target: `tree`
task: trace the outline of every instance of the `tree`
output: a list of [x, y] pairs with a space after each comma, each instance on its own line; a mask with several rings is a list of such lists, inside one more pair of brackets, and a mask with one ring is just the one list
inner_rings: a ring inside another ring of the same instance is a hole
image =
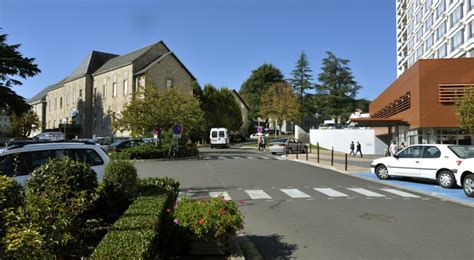
[[39, 126], [39, 119], [37, 115], [34, 111], [30, 110], [27, 111], [27, 112], [20, 115], [15, 113], [11, 113], [11, 125], [7, 133], [11, 136], [20, 138], [24, 138], [28, 137], [31, 133], [33, 131], [37, 130]]
[[469, 133], [474, 133], [474, 87], [466, 87], [463, 97], [458, 99], [455, 104], [456, 115], [458, 119], [460, 127], [461, 127], [469, 131]]
[[281, 82], [273, 84], [261, 98], [261, 106], [260, 113], [263, 118], [268, 119], [274, 120], [275, 124], [279, 126], [280, 130], [284, 121], [287, 120], [298, 119], [300, 115], [299, 104], [298, 99], [291, 86], [286, 83]]
[[206, 84], [204, 88], [202, 99], [202, 107], [204, 112], [204, 116], [206, 123], [206, 129], [209, 129], [213, 127], [222, 127], [227, 128], [232, 131], [238, 131], [242, 123], [242, 116], [240, 108], [233, 95], [231, 91], [227, 88], [222, 88], [218, 90], [210, 84]]
[[4, 109], [11, 113], [15, 112], [18, 115], [25, 113], [32, 107], [28, 104], [27, 104], [24, 98], [16, 94], [11, 88], [15, 86], [19, 86], [23, 83], [13, 77], [17, 76], [24, 79], [31, 77], [41, 72], [34, 63], [35, 59], [24, 57], [22, 55], [18, 50], [21, 44], [9, 45], [6, 43], [7, 37], [6, 33], [0, 36], [0, 109]]
[[131, 131], [131, 136], [141, 136], [151, 132], [155, 128], [159, 128], [166, 129], [170, 128], [175, 124], [180, 124], [183, 128], [184, 133], [188, 133], [195, 130], [202, 128], [203, 118], [203, 114], [198, 100], [191, 93], [183, 91], [178, 88], [166, 89], [158, 89], [152, 84], [140, 90], [134, 98], [125, 108], [121, 116], [117, 116], [113, 124], [114, 130], [123, 131]]
[[251, 76], [243, 83], [239, 92], [242, 97], [246, 102], [250, 109], [249, 114], [249, 119], [256, 119], [259, 115], [261, 97], [267, 90], [272, 84], [279, 82], [284, 82], [284, 78], [283, 75], [279, 69], [270, 64], [264, 64], [256, 69], [252, 71]]
[[289, 81], [298, 95], [300, 108], [304, 111], [301, 112], [307, 112], [307, 110], [304, 101], [304, 97], [306, 93], [307, 95], [307, 91], [313, 88], [312, 82], [312, 77], [311, 73], [312, 71], [309, 67], [309, 62], [304, 52], [302, 52], [296, 64], [295, 69], [291, 73], [292, 77]]
[[197, 81], [193, 81], [192, 85], [193, 91], [193, 96], [197, 98], [200, 102], [203, 95], [203, 92], [198, 82]]
[[328, 57], [324, 58], [322, 64], [322, 71], [318, 77], [320, 84], [316, 85], [316, 88], [318, 92], [321, 103], [324, 105], [325, 114], [327, 114], [334, 118], [337, 123], [340, 123], [344, 118], [349, 116], [352, 111], [352, 106], [346, 104], [351, 104], [361, 87], [354, 79], [351, 70], [348, 65], [350, 60], [337, 58], [333, 53], [327, 52]]

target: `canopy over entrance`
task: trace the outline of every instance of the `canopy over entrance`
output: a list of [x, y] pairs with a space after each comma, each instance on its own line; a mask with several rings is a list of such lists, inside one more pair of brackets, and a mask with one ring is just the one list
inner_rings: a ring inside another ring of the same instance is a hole
[[356, 123], [357, 126], [362, 127], [382, 127], [403, 126], [409, 126], [409, 123], [401, 119], [393, 118], [353, 118], [348, 121], [355, 123]]

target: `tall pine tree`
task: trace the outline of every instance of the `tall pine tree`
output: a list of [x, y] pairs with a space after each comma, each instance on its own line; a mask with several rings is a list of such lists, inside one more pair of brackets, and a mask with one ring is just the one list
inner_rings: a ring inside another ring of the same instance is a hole
[[315, 85], [319, 95], [316, 95], [321, 99], [322, 99], [320, 103], [324, 105], [325, 114], [329, 115], [339, 123], [344, 119], [349, 116], [353, 107], [352, 105], [356, 96], [361, 88], [361, 86], [355, 81], [350, 68], [348, 65], [350, 61], [347, 59], [342, 59], [337, 57], [331, 52], [327, 52], [327, 57], [322, 60], [322, 71], [318, 77], [320, 84]]
[[312, 71], [309, 66], [309, 62], [303, 50], [296, 64], [295, 69], [291, 73], [292, 77], [289, 81], [297, 95], [298, 95], [300, 107], [303, 111], [300, 112], [306, 112], [304, 101], [304, 97], [308, 90], [313, 89], [312, 81], [312, 77], [311, 73]]

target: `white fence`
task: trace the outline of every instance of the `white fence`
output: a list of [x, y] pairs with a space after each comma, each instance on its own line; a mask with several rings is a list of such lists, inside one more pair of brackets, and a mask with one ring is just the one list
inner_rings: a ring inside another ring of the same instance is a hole
[[363, 154], [384, 154], [387, 147], [387, 145], [378, 138], [377, 138], [373, 129], [310, 129], [310, 143], [315, 145], [319, 142], [320, 147], [331, 149], [333, 146], [335, 151], [350, 153], [350, 143], [353, 141], [356, 146], [358, 140], [361, 145], [361, 149]]

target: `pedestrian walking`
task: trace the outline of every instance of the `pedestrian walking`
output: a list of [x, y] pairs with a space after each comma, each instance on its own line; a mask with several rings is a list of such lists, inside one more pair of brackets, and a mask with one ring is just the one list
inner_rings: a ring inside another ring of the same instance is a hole
[[356, 151], [355, 155], [357, 155], [357, 153], [361, 153], [360, 154], [362, 158], [363, 156], [361, 149], [361, 145], [357, 140]]
[[355, 151], [355, 145], [353, 141], [352, 141], [350, 145], [350, 154], [349, 155], [355, 156], [354, 149]]
[[258, 151], [261, 151], [262, 145], [262, 140], [263, 142], [262, 137], [262, 135], [258, 135], [257, 143], [258, 145]]
[[267, 141], [265, 137], [263, 135], [262, 137], [262, 150], [265, 151], [266, 147], [266, 143]]
[[397, 146], [395, 141], [392, 141], [392, 142], [389, 148], [390, 154], [392, 156], [394, 156], [397, 152]]
[[401, 142], [399, 149], [400, 150], [404, 149], [406, 147], [404, 143], [405, 142]]

